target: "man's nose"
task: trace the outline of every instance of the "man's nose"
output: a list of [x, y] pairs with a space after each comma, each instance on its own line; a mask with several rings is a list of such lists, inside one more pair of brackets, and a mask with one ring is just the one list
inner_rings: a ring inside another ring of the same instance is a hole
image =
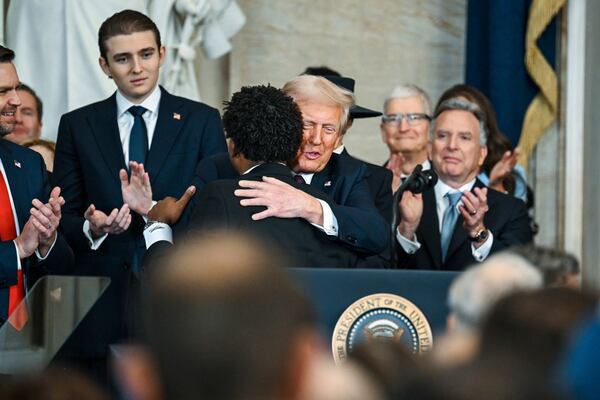
[[311, 144], [316, 145], [320, 144], [322, 141], [323, 130], [321, 125], [315, 125], [311, 131], [310, 136], [310, 140]]
[[134, 56], [132, 60], [133, 64], [133, 72], [136, 73], [141, 73], [142, 71], [142, 64], [140, 59], [136, 56], [135, 58]]
[[451, 149], [455, 149], [457, 148], [458, 140], [457, 136], [453, 135], [450, 135], [447, 142], [447, 147]]
[[12, 90], [8, 99], [8, 104], [17, 107], [21, 105], [21, 101], [16, 90]]
[[405, 131], [410, 129], [410, 126], [408, 122], [407, 118], [403, 118], [399, 121], [398, 126], [400, 130], [401, 131]]

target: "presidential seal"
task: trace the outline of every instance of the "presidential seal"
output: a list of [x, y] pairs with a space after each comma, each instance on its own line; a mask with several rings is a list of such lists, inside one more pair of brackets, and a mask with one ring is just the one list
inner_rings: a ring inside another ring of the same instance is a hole
[[405, 298], [396, 295], [385, 293], [380, 293], [363, 297], [352, 304], [342, 313], [335, 327], [332, 338], [332, 351], [336, 363], [346, 360], [348, 354], [357, 344], [365, 341], [384, 340], [392, 340], [401, 342], [415, 353], [422, 353], [431, 349], [433, 337], [430, 326], [425, 316], [417, 306]]

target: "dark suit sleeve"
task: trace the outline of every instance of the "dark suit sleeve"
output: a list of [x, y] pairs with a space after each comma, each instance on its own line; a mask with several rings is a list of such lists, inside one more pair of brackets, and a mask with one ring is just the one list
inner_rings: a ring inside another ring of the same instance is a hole
[[491, 222], [489, 228], [494, 235], [494, 240], [490, 254], [514, 245], [526, 244], [531, 242], [533, 235], [531, 229], [531, 219], [526, 209], [525, 205], [522, 201], [511, 196], [505, 196], [505, 201], [502, 202], [501, 209], [505, 216], [501, 225]]
[[194, 209], [189, 226], [188, 233], [197, 235], [201, 232], [209, 230], [222, 229], [228, 227], [228, 214], [226, 208], [225, 198], [220, 189], [215, 185], [206, 185], [197, 195], [197, 201], [199, 206]]
[[332, 202], [328, 202], [338, 222], [338, 239], [364, 255], [372, 255], [381, 253], [385, 250], [389, 242], [387, 224], [375, 206], [366, 179], [365, 166], [361, 165], [362, 170], [357, 172], [356, 178], [343, 205], [337, 204]]
[[52, 185], [61, 187], [61, 193], [65, 200], [65, 204], [62, 211], [61, 228], [69, 243], [77, 249], [88, 250], [89, 246], [87, 239], [83, 233], [83, 226], [84, 220], [83, 215], [85, 211], [84, 199], [83, 176], [79, 158], [76, 149], [74, 141], [75, 130], [67, 116], [63, 115], [59, 123], [54, 170], [52, 176]]

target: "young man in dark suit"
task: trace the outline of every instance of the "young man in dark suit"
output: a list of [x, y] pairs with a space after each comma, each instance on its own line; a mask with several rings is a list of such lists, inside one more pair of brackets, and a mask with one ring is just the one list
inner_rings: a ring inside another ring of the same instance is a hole
[[431, 161], [439, 179], [433, 190], [427, 191], [422, 194], [415, 194], [405, 191], [399, 204], [401, 217], [397, 228], [398, 258], [401, 266], [420, 269], [461, 270], [473, 263], [485, 260], [488, 255], [512, 245], [529, 243], [532, 238], [528, 214], [523, 202], [511, 196], [487, 188], [476, 177], [487, 153], [486, 141], [487, 137], [483, 114], [477, 105], [455, 97], [444, 102], [436, 109], [431, 134]]
[[[47, 272], [58, 273], [67, 273], [73, 262], [73, 254], [68, 246], [57, 230], [61, 217], [61, 207], [64, 203], [59, 187], [49, 191], [46, 171], [43, 160], [39, 154], [31, 150], [8, 141], [4, 137], [13, 131], [17, 123], [16, 112], [22, 104], [17, 92], [20, 82], [13, 62], [15, 52], [0, 45], [0, 137], [0, 216], [0, 326], [12, 314], [25, 295], [27, 289], [32, 287], [37, 277]], [[27, 312], [18, 311], [12, 323], [15, 328], [20, 329], [28, 320]], [[49, 201], [45, 205], [40, 199]]]
[[172, 95], [157, 85], [159, 73], [165, 54], [156, 25], [146, 15], [130, 10], [124, 10], [108, 18], [99, 29], [100, 66], [106, 75], [116, 83], [117, 91], [109, 98], [63, 115], [59, 124], [53, 180], [64, 189], [63, 194], [67, 202], [62, 227], [77, 256], [79, 274], [110, 276], [112, 283], [85, 323], [89, 328], [83, 348], [78, 350], [78, 355], [87, 354], [91, 357], [104, 357], [108, 345], [124, 336], [123, 312], [127, 293], [135, 280], [141, 257], [145, 249], [142, 234], [145, 210], [133, 215], [121, 191], [119, 171], [131, 161], [143, 162], [151, 175], [155, 195], [161, 199], [167, 196], [180, 197], [192, 180], [195, 168], [200, 160], [213, 154], [226, 151], [225, 143], [218, 111], [204, 104]]

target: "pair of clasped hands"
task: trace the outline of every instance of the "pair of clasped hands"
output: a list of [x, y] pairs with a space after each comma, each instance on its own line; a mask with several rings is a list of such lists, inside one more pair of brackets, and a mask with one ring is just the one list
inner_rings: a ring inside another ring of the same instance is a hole
[[51, 192], [48, 202], [44, 203], [37, 199], [33, 199], [29, 218], [22, 230], [15, 240], [19, 255], [22, 259], [31, 256], [36, 250], [43, 259], [48, 253], [56, 239], [57, 231], [61, 217], [61, 208], [65, 202], [64, 198], [60, 195], [61, 189], [55, 186]]

